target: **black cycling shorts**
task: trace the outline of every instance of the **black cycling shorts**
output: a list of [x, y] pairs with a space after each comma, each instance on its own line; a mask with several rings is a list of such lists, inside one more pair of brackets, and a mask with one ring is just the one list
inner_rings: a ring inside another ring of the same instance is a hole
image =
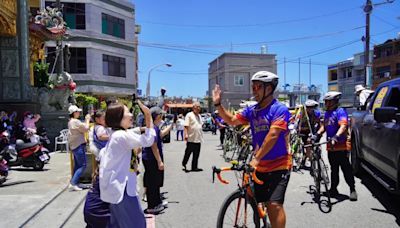
[[286, 190], [289, 182], [290, 176], [290, 170], [279, 170], [277, 171], [269, 172], [265, 173], [257, 172], [256, 174], [258, 179], [262, 180], [264, 183], [261, 185], [255, 183], [254, 187], [255, 191], [255, 194], [257, 202], [276, 202], [282, 204], [284, 203]]

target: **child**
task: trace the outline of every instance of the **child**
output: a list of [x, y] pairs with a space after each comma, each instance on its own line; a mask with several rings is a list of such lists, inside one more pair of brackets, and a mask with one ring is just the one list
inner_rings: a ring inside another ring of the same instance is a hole
[[105, 112], [101, 110], [99, 110], [94, 113], [92, 119], [94, 119], [95, 123], [94, 127], [90, 129], [89, 135], [90, 147], [91, 152], [96, 156], [96, 160], [99, 160], [99, 151], [106, 146], [111, 134], [110, 129], [106, 127], [105, 120]]
[[111, 214], [109, 227], [132, 228], [130, 227], [146, 228], [146, 221], [137, 196], [136, 183], [137, 176], [135, 169], [131, 169], [131, 161], [137, 159], [136, 155], [132, 150], [139, 147], [148, 147], [152, 145], [154, 141], [155, 132], [153, 128], [152, 119], [148, 108], [138, 101], [139, 106], [144, 114], [146, 125], [145, 133], [141, 135], [136, 133], [133, 129], [129, 129], [133, 125], [132, 115], [127, 107], [121, 104], [111, 104], [106, 111], [105, 121], [107, 126], [113, 129], [110, 139], [105, 148], [102, 149], [101, 154], [105, 154], [101, 157], [100, 166], [100, 195], [102, 201], [110, 203], [110, 212]]

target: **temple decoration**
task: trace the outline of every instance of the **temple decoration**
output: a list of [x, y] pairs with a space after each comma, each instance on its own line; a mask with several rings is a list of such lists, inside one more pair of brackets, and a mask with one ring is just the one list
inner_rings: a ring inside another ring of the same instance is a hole
[[17, 2], [14, 0], [0, 0], [0, 36], [13, 37], [17, 36], [16, 35], [16, 24], [17, 10], [16, 12]]

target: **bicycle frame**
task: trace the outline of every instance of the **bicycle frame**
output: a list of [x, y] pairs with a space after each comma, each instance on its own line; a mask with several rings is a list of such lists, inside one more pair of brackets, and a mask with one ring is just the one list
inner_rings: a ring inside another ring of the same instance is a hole
[[[256, 201], [254, 194], [254, 182], [261, 185], [264, 181], [259, 180], [256, 175], [256, 169], [247, 164], [238, 165], [238, 163], [234, 161], [231, 167], [216, 168], [215, 166], [212, 167], [213, 171], [213, 184], [215, 179], [215, 173], [219, 181], [224, 184], [229, 184], [230, 182], [222, 178], [221, 173], [227, 171], [235, 171], [235, 175], [238, 182], [238, 190], [244, 197], [245, 201], [252, 200]], [[258, 216], [262, 219], [267, 217], [267, 212], [266, 208], [264, 204], [257, 204], [257, 208]], [[239, 199], [238, 206], [236, 213], [235, 222], [236, 224], [238, 219], [240, 208], [240, 201]], [[238, 172], [242, 172], [242, 175], [237, 175]], [[241, 176], [241, 181], [239, 181], [239, 176]], [[244, 212], [247, 213], [247, 211]]]

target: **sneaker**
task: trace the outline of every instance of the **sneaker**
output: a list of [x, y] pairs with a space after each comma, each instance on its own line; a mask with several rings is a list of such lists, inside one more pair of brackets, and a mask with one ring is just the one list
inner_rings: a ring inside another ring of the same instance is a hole
[[182, 165], [182, 170], [186, 172], [187, 170], [186, 165]]
[[70, 191], [82, 191], [83, 189], [76, 185], [69, 184], [69, 187]]
[[357, 193], [355, 190], [351, 192], [349, 197], [350, 201], [357, 201], [358, 197], [357, 198]]
[[161, 204], [159, 205], [154, 208], [149, 208], [145, 210], [145, 213], [150, 214], [158, 214], [165, 209], [164, 208]]
[[168, 208], [168, 203], [170, 203], [166, 200], [163, 200], [161, 204], [161, 206], [165, 207], [163, 208]]

